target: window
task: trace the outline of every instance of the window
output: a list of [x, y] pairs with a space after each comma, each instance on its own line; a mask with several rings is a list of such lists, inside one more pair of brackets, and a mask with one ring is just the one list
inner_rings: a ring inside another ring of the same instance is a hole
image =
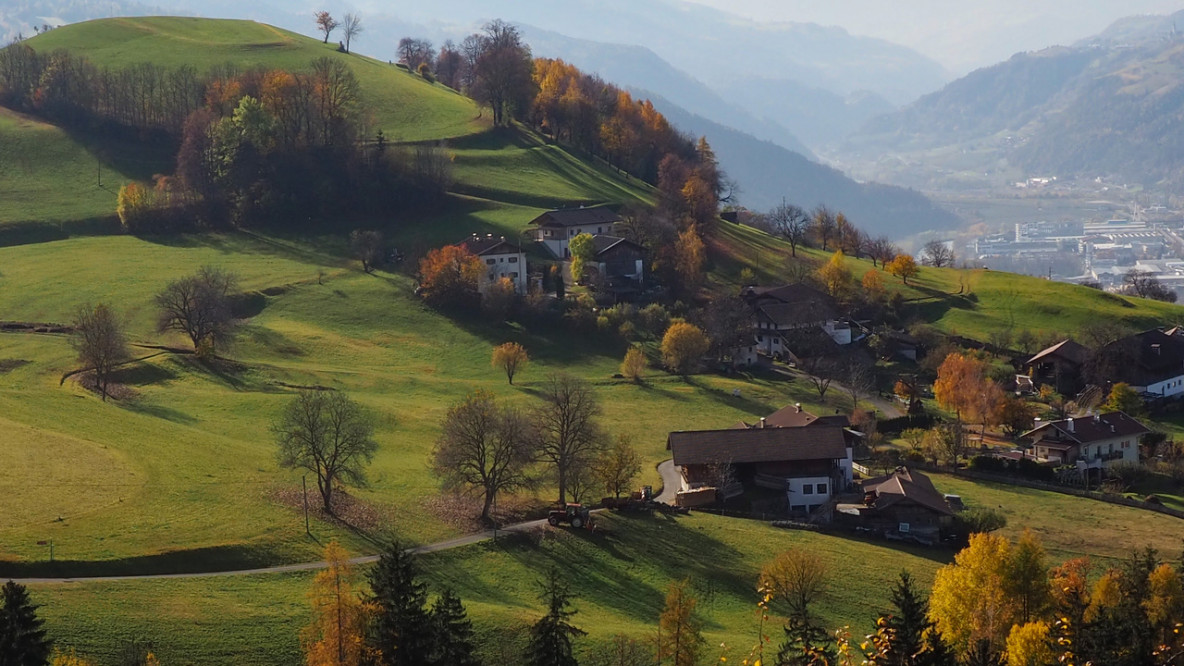
[[803, 495], [813, 495], [814, 486], [811, 484], [805, 484], [803, 487]]
[[496, 263], [496, 259], [490, 258], [486, 260], [487, 265], [493, 265]]
[[508, 263], [516, 263], [518, 262], [518, 258], [517, 256], [513, 256], [508, 259]]
[[512, 278], [516, 279], [519, 277], [519, 273], [517, 272], [512, 272], [509, 274]]
[[500, 258], [497, 260], [501, 263], [503, 263], [505, 262], [505, 258], [503, 257], [504, 258]]
[[823, 483], [817, 485], [816, 489], [818, 494], [823, 494], [823, 495], [827, 494], [827, 484]]
[[804, 505], [791, 505], [790, 510], [792, 512], [805, 512], [808, 508]]

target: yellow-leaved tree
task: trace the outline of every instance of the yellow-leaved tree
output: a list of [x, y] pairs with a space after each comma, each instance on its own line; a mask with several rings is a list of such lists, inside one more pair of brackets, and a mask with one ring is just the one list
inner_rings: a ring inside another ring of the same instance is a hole
[[701, 329], [694, 325], [684, 321], [674, 322], [667, 330], [661, 344], [661, 351], [664, 364], [674, 372], [684, 375], [689, 373], [698, 363], [701, 358], [707, 351], [710, 345], [709, 339]]
[[832, 297], [840, 300], [846, 298], [853, 283], [852, 272], [845, 266], [845, 255], [841, 249], [836, 251], [826, 263], [818, 269], [817, 276], [827, 293]]
[[515, 374], [526, 366], [529, 361], [529, 355], [523, 346], [515, 342], [508, 342], [493, 348], [491, 362], [493, 367], [502, 369], [506, 374], [509, 384], [512, 385]]
[[1050, 626], [1045, 621], [1036, 621], [1012, 626], [1006, 641], [1007, 659], [1007, 666], [1042, 666], [1057, 663], [1057, 656], [1052, 647], [1053, 643], [1050, 634]]
[[362, 664], [367, 656], [364, 634], [370, 612], [356, 590], [355, 572], [349, 562], [348, 553], [335, 539], [326, 544], [323, 557], [329, 566], [316, 575], [309, 596], [313, 611], [313, 621], [301, 631], [301, 640], [307, 666], [356, 666]]
[[700, 623], [693, 615], [698, 600], [689, 592], [690, 583], [689, 578], [669, 584], [664, 610], [659, 619], [660, 634], [659, 645], [659, 658], [664, 664], [667, 658], [673, 666], [696, 666], [704, 641], [702, 637]]
[[944, 566], [937, 571], [930, 599], [930, 616], [943, 636], [960, 652], [981, 641], [988, 641], [994, 652], [1001, 651], [1011, 628], [1018, 614], [1015, 602], [1006, 592], [1008, 568], [1012, 547], [1005, 537], [990, 533], [971, 534], [968, 546], [956, 555], [954, 563]]
[[908, 284], [908, 279], [919, 274], [920, 270], [912, 256], [907, 254], [899, 254], [886, 266], [886, 270], [893, 275], [902, 279], [903, 284]]
[[641, 383], [646, 366], [646, 359], [644, 353], [639, 346], [633, 345], [627, 351], [620, 367], [621, 374], [626, 378], [636, 383]]

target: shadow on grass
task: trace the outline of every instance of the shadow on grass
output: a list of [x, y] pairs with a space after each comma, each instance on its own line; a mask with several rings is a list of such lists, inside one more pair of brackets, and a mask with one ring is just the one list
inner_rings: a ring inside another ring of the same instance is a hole
[[62, 240], [78, 236], [101, 236], [122, 234], [122, 228], [117, 217], [112, 215], [60, 222], [33, 221], [6, 223], [0, 226], [0, 247], [34, 244]]
[[0, 578], [43, 578], [177, 574], [211, 572], [261, 568], [275, 565], [280, 558], [274, 553], [256, 546], [234, 545], [170, 551], [157, 554], [98, 561], [64, 560], [29, 562], [0, 561]]
[[734, 395], [723, 390], [712, 386], [699, 377], [689, 376], [683, 380], [689, 385], [699, 390], [705, 395], [718, 402], [727, 406], [755, 416], [766, 416], [784, 405], [775, 405], [764, 401], [751, 399], [747, 397]]
[[126, 404], [126, 410], [144, 415], [162, 419], [182, 425], [190, 425], [196, 423], [197, 419], [188, 414], [174, 408], [162, 405], [149, 403], [145, 403], [138, 401], [133, 401]]

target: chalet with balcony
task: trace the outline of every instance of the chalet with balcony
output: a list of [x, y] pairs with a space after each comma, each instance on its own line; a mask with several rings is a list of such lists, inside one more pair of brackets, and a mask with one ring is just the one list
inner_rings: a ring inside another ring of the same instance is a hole
[[745, 287], [741, 292], [741, 296], [752, 310], [755, 346], [740, 348], [734, 356], [740, 365], [750, 365], [756, 362], [755, 353], [781, 360], [789, 359], [793, 352], [786, 338], [787, 334], [811, 328], [821, 329], [836, 345], [846, 345], [852, 343], [852, 333], [850, 325], [838, 317], [836, 301], [828, 295], [802, 283], [774, 287]]
[[933, 545], [939, 541], [942, 531], [952, 525], [955, 512], [943, 494], [939, 493], [926, 475], [902, 466], [888, 475], [864, 480], [861, 484], [863, 499], [859, 504], [839, 504], [836, 511], [836, 520], [874, 531], [893, 538], [907, 539]]
[[1029, 376], [1033, 385], [1050, 384], [1056, 391], [1064, 395], [1076, 395], [1083, 387], [1083, 369], [1091, 353], [1086, 347], [1068, 338], [1041, 351], [1028, 360], [1025, 365], [1029, 368]]
[[1038, 422], [1033, 429], [1023, 434], [1023, 438], [1029, 440], [1028, 455], [1041, 462], [1076, 466], [1080, 469], [1101, 468], [1122, 462], [1139, 463], [1139, 438], [1150, 432], [1149, 427], [1120, 411], [1077, 418]]
[[557, 259], [570, 259], [569, 241], [576, 236], [585, 233], [595, 236], [604, 234], [611, 235], [614, 230], [614, 225], [623, 219], [613, 209], [605, 205], [562, 209], [545, 212], [530, 222], [534, 228], [528, 233], [541, 244]]
[[503, 278], [509, 278], [518, 293], [525, 294], [528, 288], [528, 279], [526, 255], [518, 245], [506, 240], [504, 236], [484, 235], [474, 234], [459, 244], [481, 260], [485, 269], [479, 278], [478, 285], [479, 292], [484, 294], [490, 285]]

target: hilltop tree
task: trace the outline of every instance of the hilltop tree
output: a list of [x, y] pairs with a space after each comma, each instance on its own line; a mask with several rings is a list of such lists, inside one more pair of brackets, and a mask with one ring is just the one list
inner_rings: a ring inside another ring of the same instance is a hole
[[109, 307], [101, 303], [97, 305], [84, 305], [77, 310], [73, 322], [72, 343], [78, 353], [78, 360], [86, 368], [90, 368], [95, 378], [96, 385], [105, 402], [108, 396], [108, 388], [111, 376], [116, 368], [130, 357], [129, 350], [121, 321]]
[[410, 71], [417, 71], [422, 64], [430, 62], [435, 56], [433, 45], [429, 40], [406, 37], [399, 40], [397, 47], [400, 62], [404, 63]]
[[912, 256], [905, 254], [899, 254], [887, 264], [886, 269], [889, 273], [901, 279], [903, 284], [908, 284], [908, 279], [917, 276], [920, 270]]
[[890, 239], [884, 236], [880, 236], [867, 242], [867, 253], [872, 258], [874, 268], [879, 262], [879, 267], [886, 269], [887, 264], [891, 262], [893, 258], [899, 254], [898, 248], [892, 243]]
[[498, 406], [492, 395], [483, 391], [477, 391], [448, 409], [443, 422], [442, 433], [433, 450], [432, 467], [441, 478], [446, 489], [472, 489], [480, 492], [483, 504], [481, 520], [490, 522], [490, 511], [497, 494], [510, 492], [529, 485], [528, 469], [536, 454], [528, 422], [517, 410]]
[[492, 109], [494, 126], [505, 125], [528, 110], [534, 87], [532, 54], [516, 27], [501, 20], [495, 20], [484, 25], [484, 33], [479, 38], [479, 50], [475, 64], [476, 75], [471, 95]]
[[0, 664], [19, 666], [34, 666], [46, 664], [51, 653], [52, 643], [42, 626], [43, 622], [36, 614], [37, 606], [33, 605], [24, 586], [10, 580], [0, 590]]
[[811, 227], [811, 231], [818, 242], [822, 250], [826, 252], [828, 243], [836, 235], [836, 223], [834, 213], [824, 205], [820, 205], [812, 212]]
[[231, 306], [231, 297], [236, 288], [237, 280], [235, 275], [213, 267], [207, 266], [201, 268], [196, 274], [171, 282], [154, 299], [159, 310], [158, 331], [176, 330], [186, 333], [199, 356], [211, 355], [230, 341], [234, 332], [235, 322]]
[[573, 654], [572, 640], [585, 635], [584, 631], [571, 624], [571, 618], [577, 613], [570, 608], [572, 595], [564, 574], [552, 567], [541, 584], [540, 599], [547, 608], [547, 612], [530, 628], [530, 637], [525, 656], [525, 663], [529, 666], [579, 666]]
[[343, 18], [341, 25], [344, 35], [344, 52], [350, 53], [352, 39], [356, 37], [364, 31], [360, 14], [352, 13], [346, 13]]
[[381, 232], [374, 230], [364, 230], [358, 229], [350, 233], [350, 251], [361, 263], [365, 273], [371, 273], [375, 267], [382, 263], [385, 253], [385, 240]]
[[598, 400], [591, 386], [583, 380], [567, 374], [552, 374], [545, 381], [540, 395], [544, 403], [533, 410], [531, 420], [538, 439], [537, 447], [541, 457], [554, 466], [558, 482], [558, 504], [566, 504], [568, 478], [574, 468], [589, 464], [597, 455], [603, 445], [604, 437], [597, 420], [601, 412]]
[[332, 31], [338, 27], [339, 23], [331, 17], [330, 12], [322, 11], [315, 12], [314, 16], [318, 30], [324, 34], [323, 43], [327, 43], [329, 37]]
[[367, 653], [363, 639], [369, 619], [368, 609], [355, 590], [355, 573], [344, 548], [334, 539], [325, 546], [323, 556], [328, 565], [315, 576], [310, 597], [313, 608], [313, 620], [301, 632], [301, 641], [307, 666], [358, 666], [366, 661]]
[[529, 356], [524, 347], [515, 342], [506, 342], [493, 349], [491, 361], [493, 367], [500, 368], [505, 372], [509, 384], [513, 386], [513, 378], [518, 371], [526, 367], [529, 361]]
[[773, 230], [778, 235], [785, 239], [791, 246], [791, 256], [796, 257], [796, 250], [798, 246], [804, 243], [808, 235], [810, 216], [801, 208], [783, 200], [781, 204], [770, 211], [768, 217]]
[[687, 322], [680, 321], [674, 323], [667, 329], [661, 344], [661, 351], [663, 363], [673, 371], [681, 375], [685, 375], [695, 368], [710, 346], [710, 341], [702, 330], [696, 326]]
[[948, 267], [952, 267], [954, 263], [955, 257], [953, 250], [945, 242], [938, 240], [934, 240], [926, 243], [923, 248], [922, 253], [924, 263], [937, 268]]
[[305, 469], [314, 472], [325, 512], [333, 513], [332, 499], [335, 488], [341, 481], [358, 485], [365, 485], [364, 467], [372, 460], [378, 444], [372, 438], [374, 426], [372, 417], [367, 414], [343, 392], [310, 390], [300, 392], [285, 408], [272, 428], [278, 444], [278, 457], [281, 467]]
[[374, 618], [368, 636], [369, 645], [378, 654], [377, 663], [383, 666], [419, 666], [429, 663], [435, 647], [433, 639], [437, 628], [427, 607], [427, 593], [413, 554], [397, 541], [392, 541], [380, 556], [379, 560], [368, 576], [371, 589], [369, 603], [373, 609]]
[[642, 459], [632, 444], [628, 435], [619, 434], [612, 445], [600, 454], [593, 463], [593, 471], [606, 492], [613, 493], [615, 498], [619, 498], [622, 492], [627, 492], [636, 476], [641, 472], [642, 464]]
[[694, 616], [697, 600], [689, 591], [690, 579], [670, 583], [666, 596], [664, 609], [659, 619], [660, 637], [658, 649], [658, 657], [661, 662], [669, 658], [672, 666], [696, 666], [704, 643], [701, 633], [701, 624]]

